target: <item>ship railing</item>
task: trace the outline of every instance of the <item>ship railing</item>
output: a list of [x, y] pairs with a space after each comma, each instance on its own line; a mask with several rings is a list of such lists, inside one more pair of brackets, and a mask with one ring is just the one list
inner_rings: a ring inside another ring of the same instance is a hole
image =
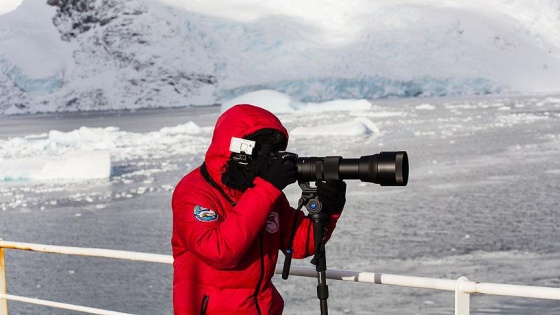
[[[377, 273], [334, 269], [329, 269], [326, 273], [327, 279], [375, 284], [380, 284], [416, 288], [450, 291], [454, 292], [455, 315], [470, 315], [470, 294], [482, 294], [552, 300], [560, 300], [560, 288], [492, 283], [474, 282], [463, 276], [456, 279], [445, 279]], [[113, 315], [132, 315], [132, 314], [101, 309], [15, 295], [7, 293], [5, 254], [5, 249], [21, 250], [59, 254], [119, 259], [166, 264], [172, 264], [173, 258], [169, 255], [95, 248], [60, 246], [4, 241], [0, 239], [0, 315], [8, 315], [8, 300], [92, 314]], [[291, 266], [290, 275], [306, 277], [317, 277], [317, 273], [314, 267]], [[277, 265], [276, 274], [282, 273], [282, 265]]]

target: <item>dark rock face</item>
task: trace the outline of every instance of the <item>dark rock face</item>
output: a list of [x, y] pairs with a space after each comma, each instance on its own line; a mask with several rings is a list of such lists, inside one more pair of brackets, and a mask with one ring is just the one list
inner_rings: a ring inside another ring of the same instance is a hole
[[47, 5], [56, 7], [56, 12], [52, 19], [62, 41], [72, 48], [73, 52], [65, 67], [48, 79], [60, 82], [58, 88], [45, 93], [32, 93], [11, 83], [9, 77], [0, 74], [0, 81], [5, 81], [6, 94], [12, 95], [10, 104], [0, 105], [0, 113], [24, 113], [32, 107], [44, 107], [45, 111], [109, 110], [123, 108], [140, 108], [182, 106], [205, 102], [212, 103], [211, 96], [218, 82], [213, 62], [205, 48], [191, 38], [188, 30], [180, 27], [189, 16], [185, 14], [170, 14], [159, 7], [153, 10], [152, 3], [140, 0], [47, 0]]
[[[119, 5], [120, 1], [110, 0], [106, 0], [102, 1], [99, 7], [95, 1], [81, 0], [48, 0], [47, 4], [58, 8], [57, 13], [53, 19], [53, 23], [60, 29], [62, 38], [67, 41], [97, 26], [102, 26], [106, 25], [118, 17], [119, 13], [123, 13], [123, 5]], [[137, 11], [137, 14], [141, 14], [141, 11]]]

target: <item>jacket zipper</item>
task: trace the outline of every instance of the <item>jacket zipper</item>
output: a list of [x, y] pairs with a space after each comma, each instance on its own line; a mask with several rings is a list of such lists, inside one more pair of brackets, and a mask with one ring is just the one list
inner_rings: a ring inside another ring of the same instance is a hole
[[255, 303], [258, 315], [262, 314], [261, 311], [259, 304], [258, 298], [259, 290], [260, 292], [260, 287], [264, 277], [264, 255], [263, 244], [262, 231], [259, 235], [260, 258], [261, 271], [260, 275], [259, 280], [255, 289], [254, 296]]
[[204, 295], [202, 301], [201, 306], [201, 310], [200, 314], [202, 315], [206, 315], [209, 300], [209, 296], [208, 295]]

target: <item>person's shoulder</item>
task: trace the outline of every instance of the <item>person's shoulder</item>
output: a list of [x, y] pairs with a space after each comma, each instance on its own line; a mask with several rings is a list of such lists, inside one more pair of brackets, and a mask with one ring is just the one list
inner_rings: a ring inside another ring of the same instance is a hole
[[197, 168], [185, 175], [179, 182], [175, 188], [173, 192], [173, 200], [179, 200], [188, 201], [192, 203], [199, 203], [204, 202], [210, 200], [215, 200], [217, 196], [216, 195], [215, 191], [202, 175], [199, 168]]
[[199, 179], [203, 179], [200, 169], [200, 167], [198, 167], [185, 174], [183, 177], [180, 182], [180, 183]]
[[199, 168], [196, 168], [182, 177], [178, 183], [175, 188], [175, 191], [180, 190], [191, 190], [195, 189], [200, 186], [206, 182], [204, 178], [201, 173]]

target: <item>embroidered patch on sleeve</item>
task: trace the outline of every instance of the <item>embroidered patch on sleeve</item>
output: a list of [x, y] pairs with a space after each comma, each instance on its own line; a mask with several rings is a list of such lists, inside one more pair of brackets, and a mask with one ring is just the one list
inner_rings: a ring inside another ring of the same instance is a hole
[[217, 220], [218, 218], [218, 214], [214, 211], [210, 209], [202, 207], [198, 205], [194, 207], [194, 215], [196, 219], [202, 222], [212, 222]]

